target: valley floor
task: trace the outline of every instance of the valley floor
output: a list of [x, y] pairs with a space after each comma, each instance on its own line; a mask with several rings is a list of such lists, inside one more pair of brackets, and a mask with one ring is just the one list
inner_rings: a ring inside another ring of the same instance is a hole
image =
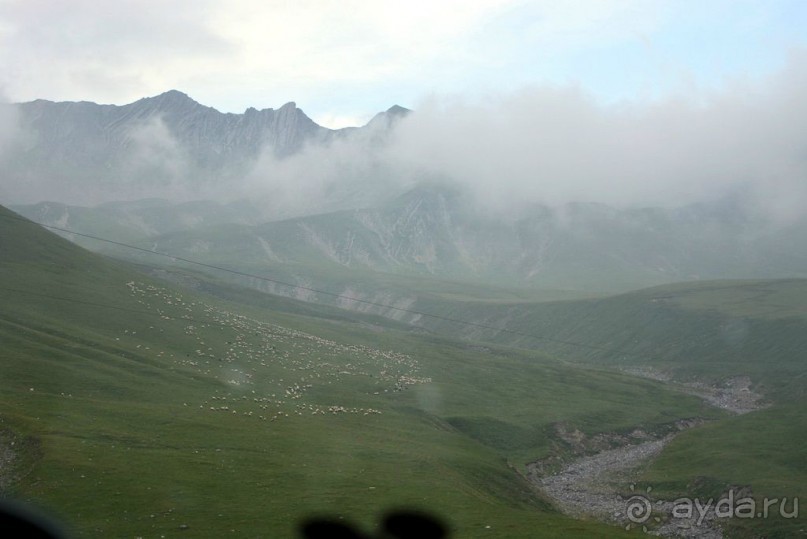
[[[677, 518], [672, 516], [674, 504], [669, 501], [652, 499], [652, 488], [642, 491], [636, 491], [635, 483], [639, 475], [639, 469], [657, 457], [679, 432], [700, 425], [703, 421], [678, 421], [678, 432], [654, 439], [625, 445], [577, 458], [554, 474], [542, 476], [540, 466], [530, 465], [528, 477], [539, 488], [566, 514], [574, 517], [591, 518], [623, 526], [627, 529], [642, 528], [662, 537], [680, 537], [706, 539], [722, 539], [723, 533], [712, 510], [702, 520], [697, 513], [691, 518]], [[744, 414], [761, 408], [762, 396], [750, 391], [750, 380], [744, 377], [730, 378], [719, 385], [696, 382], [684, 384], [669, 384], [678, 391], [698, 396], [711, 405], [736, 414]], [[669, 377], [651, 368], [634, 368], [625, 370], [640, 376], [670, 383]], [[647, 437], [647, 433], [641, 432], [639, 437]]]

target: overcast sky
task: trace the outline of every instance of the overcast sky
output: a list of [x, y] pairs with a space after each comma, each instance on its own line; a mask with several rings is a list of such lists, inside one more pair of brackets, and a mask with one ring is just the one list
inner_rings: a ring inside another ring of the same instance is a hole
[[576, 86], [599, 103], [654, 101], [676, 95], [702, 95], [742, 81], [759, 81], [783, 69], [792, 50], [807, 46], [807, 3], [802, 0], [760, 1], [738, 0], [532, 0], [417, 0], [404, 3], [373, 0], [230, 0], [226, 2], [206, 0], [0, 0], [0, 91], [12, 102], [36, 99], [81, 100], [121, 104], [171, 89], [181, 89], [199, 102], [227, 112], [241, 112], [248, 107], [276, 108], [292, 100], [317, 122], [330, 127], [360, 124], [393, 104], [416, 107], [434, 95], [481, 99], [493, 94], [511, 94], [527, 86]]

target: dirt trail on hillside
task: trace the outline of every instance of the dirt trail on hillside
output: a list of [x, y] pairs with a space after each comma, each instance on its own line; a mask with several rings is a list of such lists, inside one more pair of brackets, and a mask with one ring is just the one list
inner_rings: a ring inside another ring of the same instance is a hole
[[[696, 514], [691, 518], [672, 518], [673, 502], [652, 499], [652, 492], [633, 492], [632, 485], [638, 474], [638, 469], [660, 454], [663, 449], [679, 432], [701, 423], [696, 421], [681, 421], [676, 426], [678, 431], [659, 438], [600, 451], [592, 455], [581, 456], [551, 475], [543, 475], [544, 462], [528, 464], [528, 478], [554, 501], [559, 509], [570, 516], [593, 518], [625, 527], [650, 529], [649, 533], [666, 537], [681, 537], [707, 539], [719, 539], [724, 536], [712, 510], [701, 518]], [[697, 396], [712, 405], [737, 414], [746, 413], [763, 407], [762, 396], [750, 391], [751, 380], [745, 377], [736, 377], [715, 385], [699, 384], [673, 384], [653, 371], [644, 369], [640, 375], [669, 383], [672, 388]]]

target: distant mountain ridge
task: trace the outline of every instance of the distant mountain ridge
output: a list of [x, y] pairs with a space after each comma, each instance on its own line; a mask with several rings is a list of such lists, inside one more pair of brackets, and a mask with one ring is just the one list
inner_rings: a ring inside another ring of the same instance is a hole
[[[318, 125], [291, 101], [277, 109], [258, 110], [251, 107], [241, 114], [225, 113], [199, 103], [180, 91], [172, 90], [156, 96], [143, 98], [125, 105], [101, 105], [90, 102], [57, 102], [39, 100], [11, 105], [15, 110], [22, 135], [5, 167], [6, 181], [30, 186], [28, 198], [32, 202], [51, 200], [72, 203], [85, 203], [94, 197], [69, 196], [71, 191], [96, 190], [102, 195], [95, 202], [132, 198], [129, 194], [150, 186], [169, 187], [180, 179], [214, 180], [219, 181], [243, 175], [261, 154], [268, 151], [278, 159], [297, 153], [307, 144], [319, 144], [360, 131], [363, 127], [334, 130]], [[378, 114], [366, 127], [378, 128], [379, 124], [390, 122], [409, 110], [396, 106]]]
[[[391, 127], [411, 111], [397, 105], [378, 114], [363, 127], [332, 130], [318, 125], [292, 102], [276, 109], [248, 109], [242, 114], [222, 113], [198, 103], [182, 92], [172, 91], [122, 106], [38, 101], [16, 105], [23, 130], [29, 134], [4, 170], [2, 188], [15, 182], [37, 194], [36, 205], [13, 204], [15, 210], [41, 223], [138, 245], [210, 263], [233, 265], [250, 272], [270, 271], [305, 287], [323, 287], [352, 297], [371, 292], [368, 277], [448, 280], [487, 286], [604, 293], [682, 281], [749, 278], [807, 278], [807, 218], [783, 227], [769, 224], [738, 195], [721, 201], [674, 208], [617, 208], [595, 203], [576, 202], [557, 207], [534, 205], [499, 215], [486, 213], [462, 178], [432, 178], [414, 171], [406, 181], [397, 181], [393, 170], [372, 159], [376, 150], [386, 151]], [[187, 192], [174, 200], [147, 200], [142, 191], [153, 186], [154, 196], [169, 199], [176, 178]], [[229, 180], [260, 169], [244, 183], [251, 188], [233, 194]], [[96, 194], [106, 204], [71, 203], [68, 196], [85, 197]], [[72, 238], [90, 249], [105, 249], [78, 236]], [[408, 290], [389, 295], [411, 300]], [[200, 188], [213, 185], [219, 197]], [[285, 176], [285, 165], [295, 170]], [[268, 160], [270, 167], [255, 166]]]
[[[249, 227], [220, 226], [151, 238], [160, 250], [192, 256], [217, 256], [257, 267], [282, 263], [313, 263], [319, 268], [331, 267], [405, 275], [416, 275], [504, 286], [601, 291], [620, 291], [672, 282], [724, 278], [746, 278], [807, 277], [807, 225], [803, 222], [788, 228], [768, 228], [743, 213], [712, 205], [695, 205], [675, 209], [653, 208], [623, 210], [597, 204], [576, 203], [557, 208], [539, 207], [521, 217], [506, 220], [480, 215], [461, 191], [429, 185], [419, 186], [383, 206], [308, 216]], [[194, 247], [206, 243], [206, 253], [194, 253]]]
[[314, 137], [324, 137], [330, 130], [316, 124], [291, 102], [277, 110], [248, 108], [243, 114], [223, 113], [198, 103], [182, 92], [173, 90], [154, 97], [143, 98], [127, 105], [99, 105], [89, 102], [55, 102], [40, 100], [18, 104], [24, 126], [35, 131], [38, 136], [37, 145], [30, 150], [46, 145], [50, 151], [56, 150], [54, 157], [73, 159], [87, 155], [81, 150], [92, 148], [97, 155], [107, 155], [107, 163], [114, 157], [114, 153], [132, 144], [131, 130], [154, 118], [160, 118], [174, 137], [186, 143], [194, 156], [203, 162], [211, 159], [254, 155], [263, 147], [269, 143], [279, 155], [286, 155], [298, 150], [303, 142]]
[[[462, 189], [440, 184], [422, 184], [381, 205], [262, 222], [258, 211], [244, 203], [223, 205], [210, 202], [172, 204], [153, 202], [110, 204], [91, 209], [49, 203], [13, 207], [21, 214], [43, 223], [125, 241], [134, 241], [143, 247], [251, 272], [281, 274], [307, 286], [335, 286], [331, 291], [351, 296], [371, 290], [361, 282], [368, 273], [415, 278], [449, 279], [490, 286], [606, 292], [621, 291], [679, 281], [719, 279], [807, 277], [807, 221], [783, 228], [768, 226], [729, 201], [676, 208], [619, 209], [599, 204], [575, 203], [556, 208], [537, 206], [523, 215], [504, 219], [478, 213], [472, 198]], [[320, 282], [325, 274], [342, 278], [342, 284]], [[76, 240], [94, 250], [105, 246]]]

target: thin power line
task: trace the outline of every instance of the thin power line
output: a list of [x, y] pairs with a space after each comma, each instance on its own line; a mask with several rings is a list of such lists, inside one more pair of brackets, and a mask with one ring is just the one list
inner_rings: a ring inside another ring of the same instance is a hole
[[7, 287], [0, 287], [0, 291], [16, 293], [31, 296], [63, 301], [71, 303], [117, 310], [125, 312], [140, 314], [156, 317], [167, 317], [171, 320], [176, 320], [202, 323], [227, 327], [223, 324], [199, 320], [188, 316], [171, 316], [162, 314], [159, 312], [155, 312], [137, 309], [122, 307], [118, 305], [114, 305], [53, 295]]
[[[0, 214], [1, 217], [38, 225], [45, 228], [107, 243], [134, 250], [206, 268], [273, 283], [298, 290], [303, 290], [359, 303], [430, 318], [437, 320], [531, 338], [537, 340], [613, 353], [635, 355], [625, 351], [548, 337], [542, 337], [516, 330], [463, 320], [421, 311], [409, 309], [357, 298], [279, 280], [206, 263], [178, 256], [147, 249], [122, 242], [71, 230], [30, 220], [23, 217], [17, 217], [12, 215]], [[112, 306], [99, 304], [98, 306], [108, 307]], [[76, 301], [81, 304], [90, 302]], [[19, 290], [13, 290], [20, 293], [24, 293]], [[53, 299], [67, 299], [54, 297]]]
[[[7, 287], [0, 287], [0, 292], [8, 292], [44, 298], [76, 304], [92, 306], [155, 317], [159, 317], [164, 320], [187, 322], [193, 322], [207, 326], [216, 326], [230, 329], [231, 325], [208, 319], [204, 320], [186, 315], [168, 315], [157, 312], [128, 308], [115, 305], [53, 295]], [[268, 324], [264, 322], [255, 321], [262, 324]]]

